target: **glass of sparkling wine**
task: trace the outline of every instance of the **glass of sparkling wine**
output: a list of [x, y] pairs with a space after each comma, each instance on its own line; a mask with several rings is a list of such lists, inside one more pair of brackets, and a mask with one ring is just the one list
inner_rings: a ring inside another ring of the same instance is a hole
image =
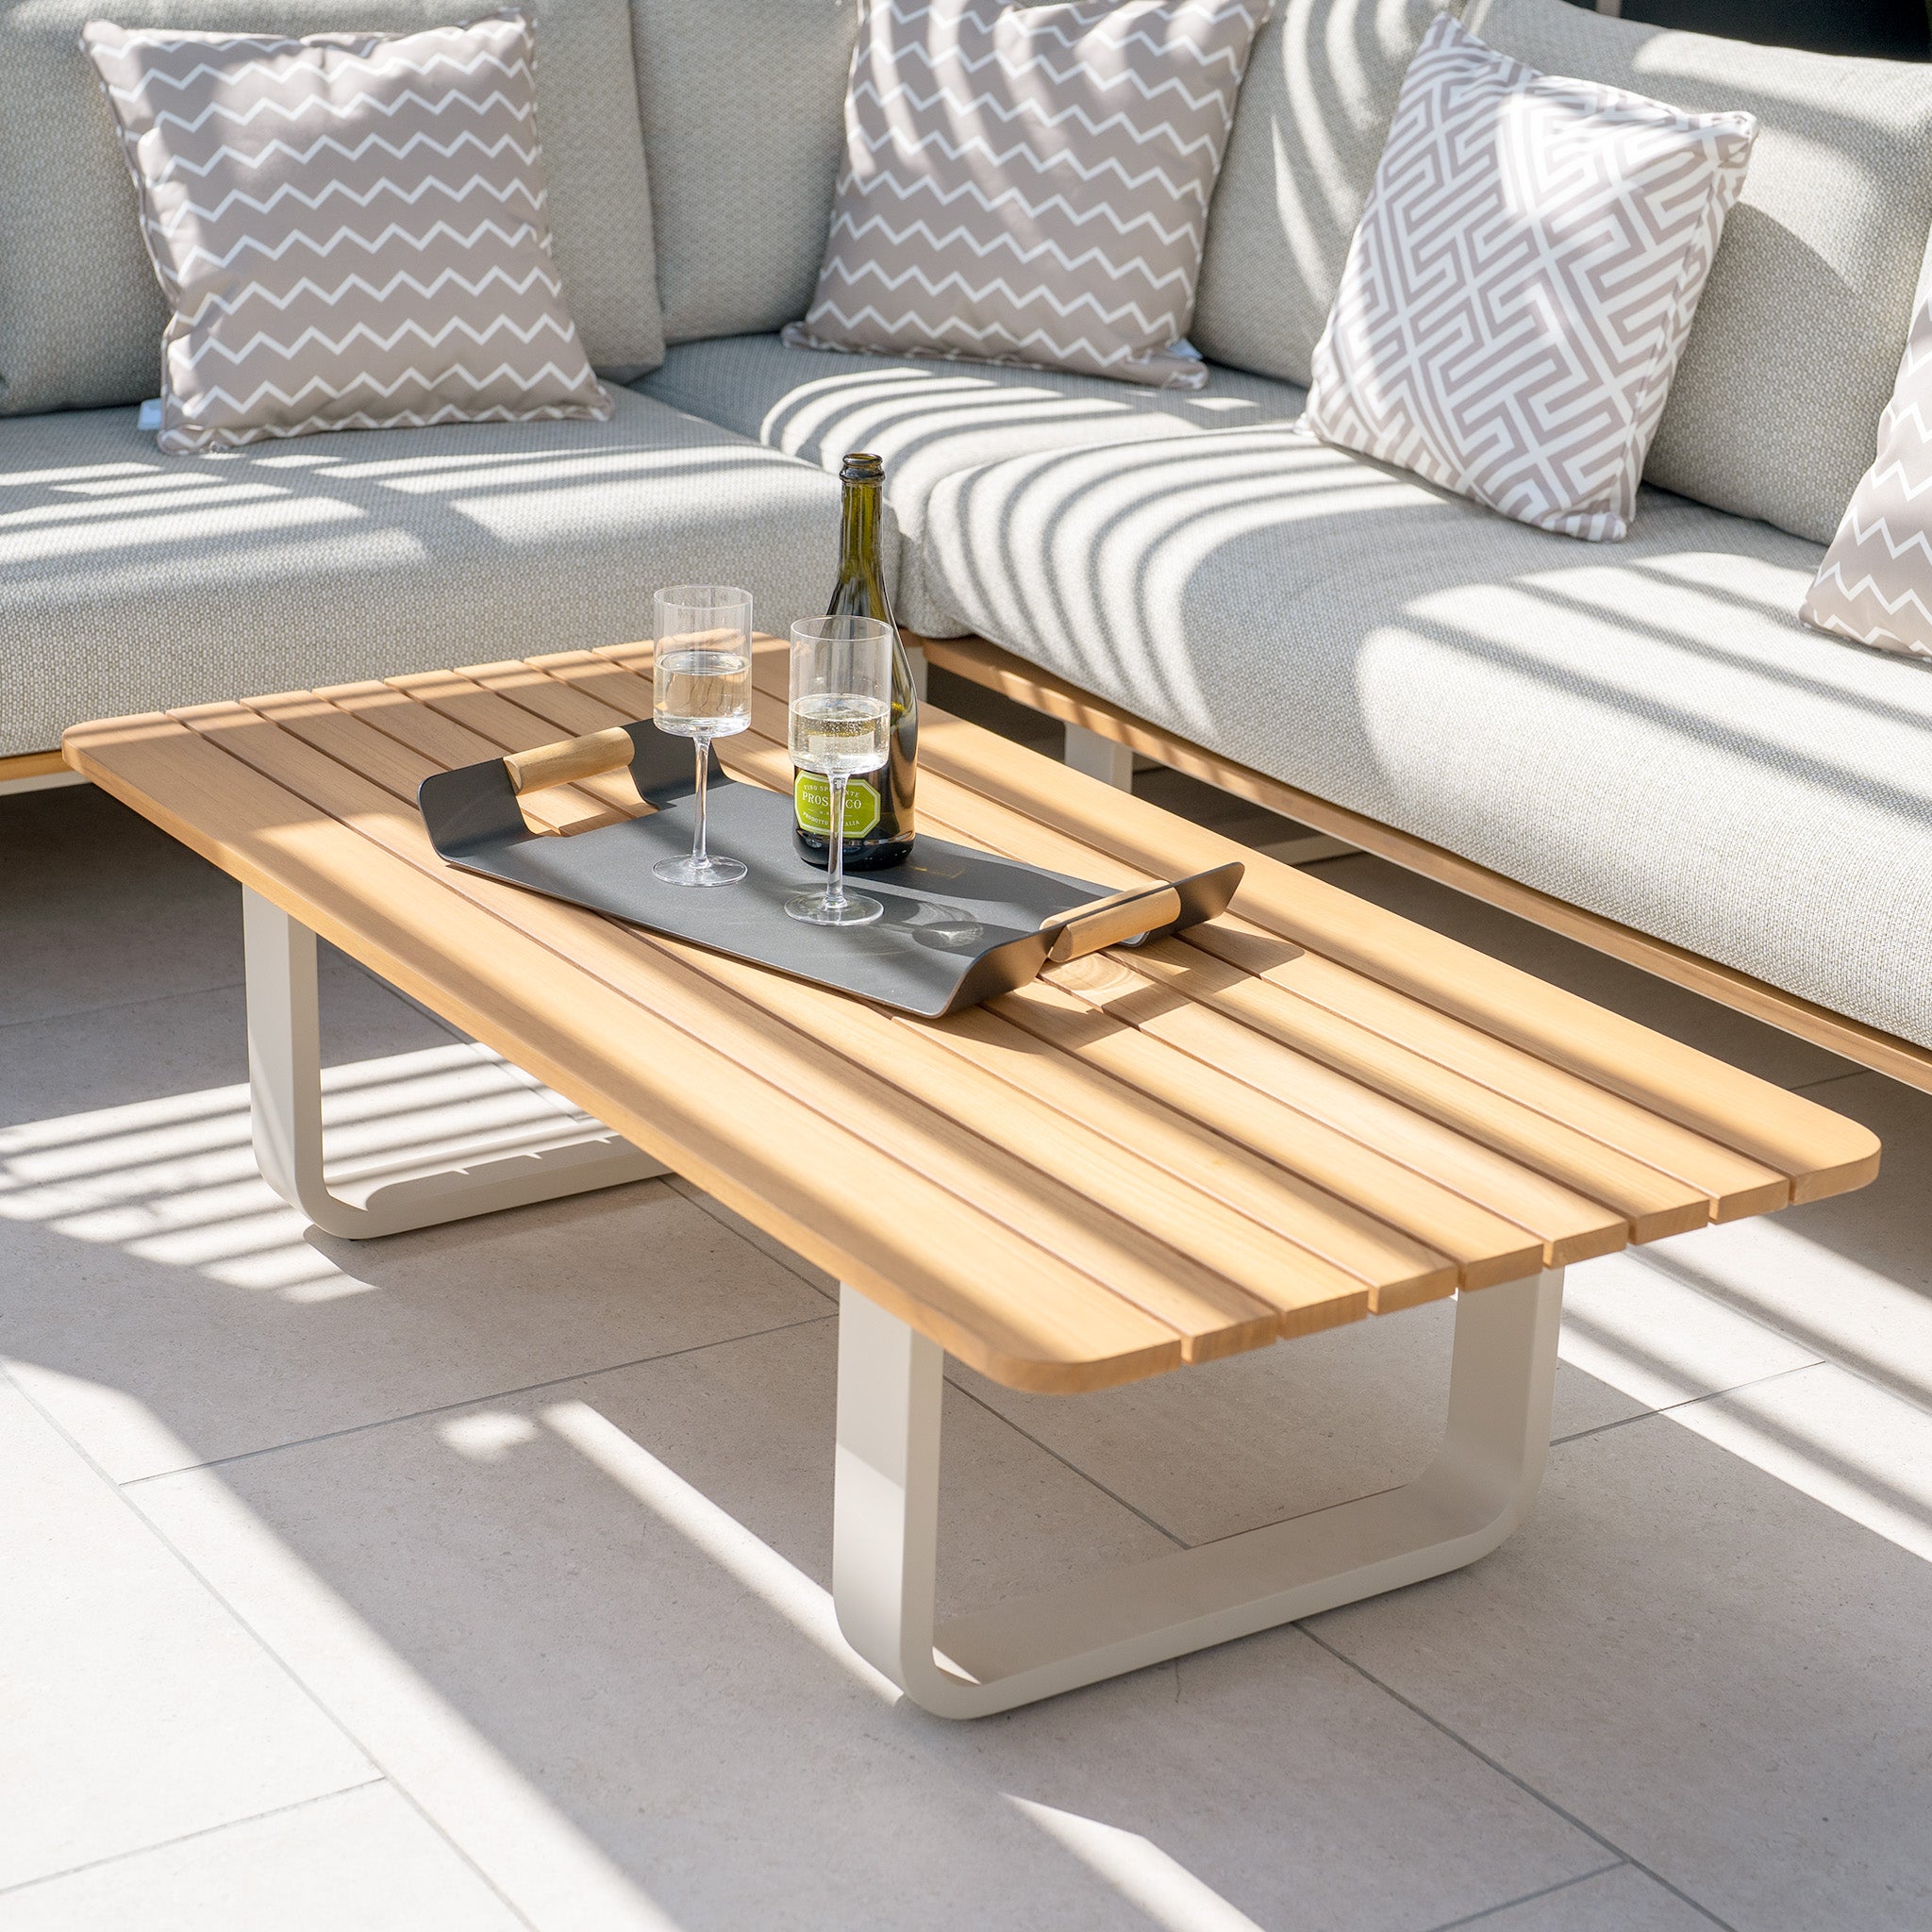
[[695, 811], [692, 848], [688, 856], [659, 860], [652, 867], [657, 877], [676, 886], [704, 887], [725, 885], [744, 878], [747, 868], [740, 859], [709, 856], [707, 843], [707, 778], [712, 740], [744, 731], [750, 723], [752, 597], [735, 587], [693, 585], [658, 590], [655, 597], [654, 719], [658, 730], [693, 740], [696, 762]]
[[865, 894], [846, 892], [843, 878], [843, 835], [848, 778], [887, 764], [891, 718], [893, 631], [889, 624], [868, 616], [827, 616], [796, 622], [791, 628], [789, 746], [794, 767], [825, 776], [829, 791], [827, 883], [823, 891], [795, 894], [786, 901], [785, 910], [793, 919], [817, 924], [854, 925], [871, 923], [883, 915], [883, 904]]

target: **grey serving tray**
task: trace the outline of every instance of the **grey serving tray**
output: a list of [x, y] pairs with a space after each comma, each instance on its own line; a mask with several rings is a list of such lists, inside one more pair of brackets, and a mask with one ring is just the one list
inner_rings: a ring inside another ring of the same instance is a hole
[[[920, 834], [908, 860], [889, 870], [848, 875], [848, 887], [881, 900], [886, 913], [871, 925], [842, 928], [809, 925], [787, 917], [783, 902], [803, 888], [823, 888], [825, 874], [798, 856], [792, 844], [790, 796], [726, 778], [712, 756], [708, 778], [710, 851], [744, 861], [746, 879], [725, 888], [693, 889], [665, 885], [651, 871], [656, 860], [690, 850], [696, 774], [690, 744], [641, 723], [628, 725], [631, 777], [653, 813], [569, 837], [533, 833], [522, 814], [515, 779], [501, 758], [429, 776], [419, 788], [419, 804], [436, 851], [452, 865], [598, 911], [649, 929], [914, 1014], [940, 1018], [1032, 980], [1058, 943], [1062, 958], [1094, 947], [1069, 939], [1132, 944], [1210, 919], [1224, 910], [1244, 869], [1235, 862], [1173, 883], [1174, 895], [1151, 891], [1148, 908], [1179, 915], [1123, 938], [1118, 927], [1134, 913], [1124, 907], [1102, 940], [1099, 921], [1069, 918], [1109, 897], [1109, 889]], [[613, 733], [609, 766], [625, 762]]]

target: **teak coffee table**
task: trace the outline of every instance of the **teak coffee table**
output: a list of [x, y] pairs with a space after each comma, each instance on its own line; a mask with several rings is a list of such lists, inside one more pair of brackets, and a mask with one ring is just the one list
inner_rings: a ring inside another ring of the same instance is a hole
[[[650, 716], [649, 647], [633, 645], [89, 724], [67, 734], [68, 762], [244, 885], [256, 1147], [270, 1181], [327, 1230], [366, 1237], [675, 1169], [841, 1281], [834, 1559], [836, 1611], [848, 1641], [922, 1706], [949, 1717], [986, 1714], [1453, 1569], [1493, 1550], [1524, 1517], [1545, 1463], [1563, 1267], [1641, 1241], [1860, 1187], [1877, 1172], [1879, 1144], [1863, 1126], [928, 707], [922, 726], [921, 825], [1115, 889], [1245, 859], [1232, 913], [1180, 938], [1091, 956], [951, 1020], [914, 1021], [442, 865], [413, 803], [426, 774]], [[1446, 1438], [1436, 1460], [1410, 1484], [935, 1626], [934, 1586], [942, 1354], [1024, 1391], [1099, 1390], [1457, 1294]], [[319, 933], [616, 1130], [535, 1158], [513, 1156], [353, 1194], [324, 1175], [313, 935]], [[719, 746], [734, 776], [786, 787], [783, 646], [763, 641], [752, 732]], [[564, 835], [642, 808], [622, 771], [531, 793], [530, 823]]]

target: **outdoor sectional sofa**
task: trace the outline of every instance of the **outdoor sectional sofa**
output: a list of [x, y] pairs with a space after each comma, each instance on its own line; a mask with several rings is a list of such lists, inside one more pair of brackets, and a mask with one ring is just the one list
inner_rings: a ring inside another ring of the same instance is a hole
[[[1687, 107], [1747, 106], [1768, 128], [1693, 332], [1752, 348], [1756, 374], [1664, 425], [1634, 526], [1623, 543], [1588, 544], [1524, 526], [1297, 431], [1308, 363], [1428, 0], [1281, 0], [1257, 45], [1212, 214], [1193, 339], [1212, 364], [1205, 389], [1169, 392], [1031, 369], [794, 351], [775, 335], [808, 301], [829, 219], [854, 18], [844, 0], [551, 0], [537, 6], [545, 149], [578, 157], [575, 255], [558, 254], [575, 307], [619, 255], [652, 264], [664, 352], [657, 367], [607, 370], [618, 406], [610, 421], [319, 436], [207, 458], [159, 456], [134, 406], [158, 386], [158, 355], [103, 408], [102, 315], [159, 317], [148, 291], [100, 270], [88, 225], [137, 215], [77, 30], [108, 0], [54, 0], [0, 13], [0, 756], [42, 754], [74, 721], [270, 690], [619, 642], [646, 630], [652, 588], [690, 577], [744, 581], [767, 630], [823, 607], [830, 583], [840, 457], [863, 446], [886, 458], [900, 619], [944, 664], [1740, 1006], [1903, 1079], [1932, 1089], [1932, 981], [1919, 956], [1932, 915], [1932, 668], [1801, 628], [1796, 610], [1872, 447], [1932, 219], [1932, 70], [1733, 46], [1593, 17], [1555, 0], [1471, 0], [1468, 24], [1539, 67], [1637, 87]], [[475, 9], [389, 0], [142, 0], [122, 22], [308, 30], [413, 25]], [[52, 361], [28, 383], [6, 360], [23, 341]]]

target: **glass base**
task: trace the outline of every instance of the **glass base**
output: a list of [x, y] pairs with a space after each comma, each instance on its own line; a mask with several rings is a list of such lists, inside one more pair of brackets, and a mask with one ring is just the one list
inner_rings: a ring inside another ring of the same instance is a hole
[[816, 891], [792, 895], [786, 900], [784, 908], [788, 916], [804, 923], [824, 925], [858, 925], [870, 924], [881, 917], [885, 908], [882, 903], [865, 894], [847, 891], [842, 908], [836, 909], [828, 906], [825, 893]]
[[666, 858], [656, 862], [652, 868], [655, 876], [669, 884], [685, 887], [710, 887], [726, 885], [743, 879], [748, 872], [745, 864], [733, 858], [713, 857], [699, 860], [688, 855], [675, 858]]

